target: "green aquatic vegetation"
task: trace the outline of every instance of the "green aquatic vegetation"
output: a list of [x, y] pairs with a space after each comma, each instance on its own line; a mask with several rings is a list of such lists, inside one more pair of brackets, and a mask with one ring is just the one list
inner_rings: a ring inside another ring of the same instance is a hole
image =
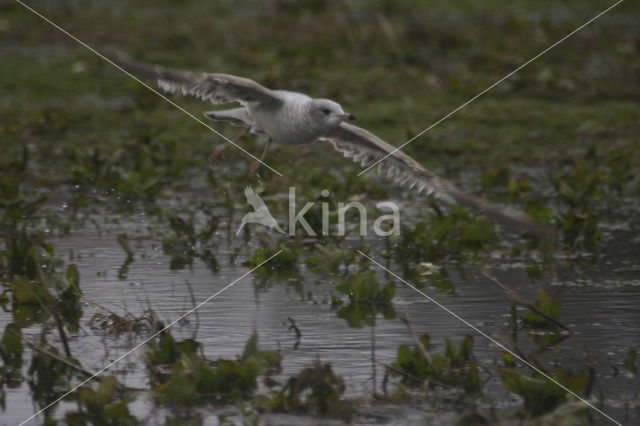
[[350, 327], [361, 328], [365, 325], [375, 326], [376, 316], [380, 313], [386, 319], [392, 319], [396, 317], [396, 312], [391, 302], [395, 293], [396, 288], [394, 284], [390, 283], [382, 286], [377, 282], [373, 273], [369, 271], [352, 273], [345, 279], [343, 283], [336, 286], [336, 291], [346, 296], [349, 303], [345, 306], [340, 298], [333, 296], [332, 301], [332, 309], [336, 310], [338, 317], [345, 319]]
[[200, 357], [183, 354], [173, 365], [168, 380], [155, 388], [160, 393], [159, 402], [171, 405], [186, 405], [207, 402], [228, 402], [247, 398], [251, 396], [257, 385], [257, 367], [251, 363], [244, 365], [232, 360], [218, 359], [214, 366], [208, 361]]
[[[503, 386], [508, 390], [521, 396], [524, 400], [524, 409], [521, 413], [523, 417], [537, 417], [551, 412], [567, 401], [568, 392], [533, 369], [517, 369], [515, 357], [507, 352], [503, 352], [502, 357], [504, 364], [500, 369], [500, 375]], [[586, 372], [572, 373], [562, 366], [557, 366], [553, 372], [544, 372], [549, 376], [578, 395], [588, 399], [595, 379], [595, 371], [591, 366]]]
[[172, 364], [177, 362], [181, 355], [195, 356], [201, 347], [199, 342], [189, 339], [177, 342], [169, 332], [161, 332], [159, 336], [149, 342], [146, 354], [146, 360], [149, 365], [168, 364]]
[[442, 354], [431, 351], [431, 343], [429, 334], [423, 334], [419, 339], [420, 344], [412, 348], [405, 345], [399, 347], [397, 351], [397, 361], [391, 365], [391, 373], [402, 377], [402, 382], [410, 386], [432, 386], [454, 387], [461, 388], [470, 393], [476, 393], [481, 392], [483, 384], [478, 374], [478, 365], [473, 356], [473, 338], [466, 334], [458, 349], [450, 339], [445, 338], [445, 348]]
[[544, 425], [549, 424], [572, 425], [581, 425], [593, 423], [593, 420], [584, 402], [572, 398], [570, 401], [560, 404], [552, 411], [542, 415], [536, 419], [539, 423]]
[[5, 328], [0, 345], [4, 365], [0, 367], [4, 381], [11, 384], [23, 382], [22, 374], [16, 375], [22, 365], [24, 352], [21, 329], [38, 323], [42, 324], [41, 346], [47, 353], [34, 350], [26, 378], [36, 401], [43, 407], [53, 401], [68, 388], [72, 370], [67, 364], [56, 359], [58, 348], [45, 344], [49, 329], [57, 330], [67, 361], [80, 365], [70, 354], [65, 329], [76, 333], [83, 312], [80, 305], [81, 290], [79, 273], [75, 265], [69, 265], [64, 273], [57, 271], [63, 264], [62, 260], [56, 257], [51, 243], [47, 241], [45, 232], [34, 228], [40, 223], [36, 213], [39, 203], [33, 203], [26, 207], [22, 201], [6, 204], [2, 222], [4, 248], [0, 253], [0, 266], [3, 285], [8, 285], [13, 321]]
[[192, 212], [186, 219], [179, 215], [175, 214], [170, 214], [168, 220], [172, 233], [166, 234], [162, 237], [162, 245], [164, 253], [171, 256], [170, 269], [183, 269], [188, 266], [192, 265], [195, 258], [200, 259], [212, 272], [217, 272], [219, 268], [217, 260], [214, 253], [215, 247], [211, 241], [215, 232], [218, 228], [220, 220], [218, 216], [212, 216], [207, 220], [205, 224], [197, 228], [198, 224]]
[[7, 368], [18, 371], [22, 365], [24, 348], [21, 339], [22, 334], [21, 329], [16, 323], [9, 323], [5, 328], [0, 341], [0, 346], [3, 364], [2, 370], [3, 376], [8, 373]]
[[[21, 329], [40, 323], [44, 326], [41, 339], [44, 344], [49, 329], [57, 330], [67, 358], [71, 358], [65, 330], [77, 331], [82, 313], [79, 301], [81, 294], [78, 269], [73, 265], [68, 266], [65, 273], [57, 271], [64, 263], [55, 255], [52, 244], [47, 241], [47, 232], [37, 227], [42, 223], [39, 211], [47, 197], [29, 194], [30, 177], [27, 171], [29, 152], [23, 145], [21, 160], [11, 162], [0, 171], [0, 213], [0, 228], [2, 239], [0, 254], [0, 280], [7, 289], [4, 294], [6, 304], [10, 294], [12, 321], [5, 328], [0, 345], [0, 354], [3, 360], [2, 373], [3, 381], [22, 383], [23, 375], [16, 375], [22, 365], [24, 352]], [[68, 384], [68, 368], [64, 364], [38, 352], [34, 352], [27, 378], [35, 399], [45, 405], [60, 393], [60, 388]], [[51, 346], [50, 353], [57, 354], [58, 350]]]
[[[520, 209], [537, 222], [547, 224], [552, 222], [552, 213], [550, 209], [549, 200], [538, 194], [534, 190], [534, 184], [535, 178], [525, 174], [519, 174], [508, 167], [500, 166], [482, 175], [481, 180], [483, 187], [490, 192], [492, 197], [500, 196], [510, 203], [517, 203], [521, 206]], [[537, 238], [532, 235], [532, 242], [536, 242]]]
[[603, 179], [605, 179], [610, 189], [619, 194], [624, 194], [630, 189], [640, 189], [640, 182], [637, 171], [638, 165], [638, 156], [628, 155], [617, 150], [613, 150], [607, 153]]
[[[0, 367], [1, 381], [22, 383], [23, 378], [20, 369], [23, 362], [24, 344], [33, 349], [32, 345], [27, 342], [23, 343], [21, 329], [38, 323], [42, 324], [43, 332], [40, 338], [43, 349], [33, 350], [31, 363], [26, 377], [32, 391], [34, 399], [44, 406], [53, 401], [68, 387], [73, 370], [63, 360], [79, 366], [81, 364], [71, 356], [65, 329], [75, 332], [79, 330], [79, 321], [83, 313], [79, 303], [80, 291], [78, 285], [79, 277], [74, 265], [70, 265], [65, 276], [53, 271], [43, 272], [39, 266], [40, 277], [38, 281], [32, 281], [21, 275], [15, 275], [11, 285], [13, 321], [6, 326], [0, 344], [0, 354], [4, 365]], [[49, 330], [57, 330], [65, 354], [64, 358], [58, 355], [58, 348], [45, 344]]]
[[17, 202], [20, 196], [26, 180], [26, 172], [29, 162], [30, 154], [26, 144], [21, 144], [21, 154], [19, 159], [10, 159], [9, 155], [1, 160], [7, 162], [0, 165], [0, 206], [4, 209]]
[[177, 143], [173, 138], [154, 134], [145, 123], [132, 127], [133, 136], [119, 141], [115, 150], [101, 145], [90, 149], [65, 151], [71, 166], [66, 183], [76, 185], [83, 190], [82, 195], [87, 196], [92, 189], [99, 189], [106, 194], [127, 204], [133, 201], [142, 201], [148, 209], [153, 209], [153, 204], [160, 192], [175, 179], [184, 175], [183, 157], [176, 155]]
[[624, 367], [631, 373], [635, 375], [639, 374], [638, 373], [637, 358], [638, 352], [635, 348], [631, 348], [627, 353], [624, 359]]
[[87, 424], [106, 425], [135, 425], [139, 424], [139, 420], [129, 411], [128, 405], [129, 399], [119, 399], [118, 388], [121, 386], [116, 377], [112, 376], [102, 377], [99, 384], [95, 389], [89, 386], [81, 386], [76, 393], [76, 397], [80, 408], [79, 410], [65, 413], [65, 422], [70, 425], [83, 425]]
[[318, 244], [314, 247], [320, 254], [310, 256], [306, 260], [307, 266], [314, 272], [320, 274], [325, 274], [338, 273], [342, 269], [342, 275], [348, 275], [349, 265], [356, 264], [362, 260], [362, 256], [352, 249], [336, 247], [330, 249], [323, 245]]
[[0, 164], [0, 231], [9, 231], [18, 224], [37, 218], [36, 214], [49, 197], [41, 193], [37, 185], [40, 183], [31, 170], [31, 154], [26, 144], [21, 144], [21, 155], [17, 160], [8, 155], [3, 160], [11, 159], [5, 164]]
[[482, 185], [485, 187], [508, 187], [512, 185], [511, 182], [513, 182], [512, 178], [512, 174], [508, 167], [501, 166], [489, 171], [484, 173], [481, 178]]
[[20, 275], [14, 275], [14, 276], [11, 282], [11, 292], [14, 304], [39, 304], [40, 301], [46, 300], [46, 290], [42, 284], [28, 279], [27, 277]]
[[[507, 289], [506, 295], [511, 299], [510, 306], [509, 326], [514, 341], [516, 340], [520, 329], [524, 329], [527, 335], [535, 341], [538, 346], [542, 349], [557, 345], [563, 340], [567, 338], [571, 335], [571, 330], [559, 321], [562, 311], [562, 306], [561, 302], [549, 296], [544, 289], [538, 289], [538, 298], [532, 303], [518, 295], [518, 294]], [[521, 316], [516, 308], [517, 304], [524, 306], [529, 310]]]
[[44, 268], [40, 266], [38, 260], [34, 260], [39, 273], [35, 279], [30, 279], [22, 275], [14, 275], [10, 285], [15, 315], [13, 320], [19, 320], [20, 327], [26, 327], [36, 322], [40, 322], [51, 316], [57, 322], [58, 318], [72, 331], [77, 331], [79, 327], [79, 321], [83, 312], [80, 305], [81, 291], [79, 285], [79, 275], [75, 265], [69, 265], [64, 275], [51, 269], [43, 272]]
[[413, 226], [403, 226], [399, 239], [394, 246], [394, 259], [407, 270], [410, 263], [431, 262], [441, 261], [453, 256], [463, 255], [467, 253], [474, 253], [490, 247], [497, 239], [493, 225], [489, 219], [482, 217], [474, 217], [468, 210], [458, 206], [453, 207], [447, 214], [442, 214], [436, 204], [432, 204], [433, 208], [428, 211], [428, 220], [419, 222]]
[[537, 308], [549, 318], [546, 318], [531, 310], [525, 313], [525, 314], [522, 318], [524, 325], [534, 330], [547, 329], [556, 330], [558, 329], [558, 325], [550, 320], [559, 320], [562, 312], [562, 306], [561, 302], [550, 297], [544, 289], [538, 289], [538, 299], [533, 303]]
[[[160, 337], [152, 341], [146, 354], [147, 365], [151, 369], [156, 391], [160, 393], [159, 402], [170, 405], [185, 405], [208, 402], [216, 403], [236, 401], [250, 397], [257, 387], [257, 375], [262, 374], [271, 374], [280, 372], [281, 354], [271, 351], [259, 350], [257, 334], [253, 334], [246, 343], [243, 355], [236, 360], [219, 359], [214, 362], [208, 360], [203, 356], [200, 343], [190, 339], [176, 342], [169, 333], [163, 332]], [[170, 367], [170, 372], [162, 372]]]
[[73, 378], [75, 372], [68, 364], [56, 359], [48, 354], [51, 354], [76, 365], [81, 365], [74, 357], [63, 357], [56, 347], [47, 344], [42, 341], [40, 346], [45, 348], [48, 353], [37, 351], [33, 351], [31, 362], [29, 365], [27, 381], [32, 392], [35, 400], [43, 407], [51, 403], [62, 395], [72, 386]]
[[283, 250], [267, 263], [257, 268], [254, 272], [257, 277], [264, 278], [275, 276], [286, 277], [296, 276], [299, 274], [297, 265], [298, 261], [298, 250], [294, 249], [284, 242], [275, 247], [271, 248], [258, 248], [253, 254], [251, 258], [242, 263], [242, 265], [249, 268], [253, 268], [275, 255], [278, 251]]
[[3, 236], [4, 242], [4, 250], [0, 251], [0, 259], [4, 260], [3, 276], [10, 282], [15, 275], [21, 275], [31, 280], [35, 280], [39, 277], [38, 264], [47, 271], [62, 263], [54, 257], [54, 252], [52, 244], [47, 241], [45, 232], [42, 230], [30, 230], [26, 224], [22, 224], [13, 228]]
[[127, 256], [124, 262], [118, 270], [118, 278], [122, 280], [126, 280], [129, 270], [130, 264], [134, 262], [134, 252], [129, 243], [129, 238], [127, 233], [119, 233], [117, 236], [118, 243], [123, 250]]
[[395, 293], [395, 285], [389, 284], [382, 287], [376, 280], [372, 272], [366, 271], [364, 272], [358, 272], [350, 275], [344, 284], [336, 286], [336, 290], [348, 297], [350, 302], [359, 303], [371, 303], [390, 302]]
[[150, 165], [137, 170], [128, 169], [122, 158], [124, 152], [120, 150], [106, 154], [101, 150], [97, 148], [79, 158], [74, 158], [73, 165], [67, 183], [76, 185], [87, 193], [94, 188], [100, 189], [103, 193], [121, 201], [125, 206], [133, 201], [139, 200], [152, 203], [163, 187], [162, 172]]
[[[68, 329], [73, 332], [77, 332], [80, 327], [80, 319], [82, 318], [83, 312], [81, 305], [81, 293], [78, 287], [70, 285], [58, 293], [58, 297], [55, 300], [55, 308], [60, 315], [61, 318]], [[69, 268], [74, 267], [74, 265], [70, 265]]]
[[287, 382], [280, 390], [273, 392], [270, 398], [258, 402], [258, 410], [265, 411], [309, 413], [319, 416], [344, 419], [348, 421], [352, 416], [352, 409], [347, 401], [341, 400], [341, 396], [345, 389], [345, 385], [341, 376], [333, 371], [330, 363], [322, 363], [317, 359], [312, 366], [306, 368], [297, 375], [289, 378]]
[[260, 350], [258, 347], [258, 335], [255, 331], [253, 333], [246, 343], [243, 353], [240, 359], [240, 363], [245, 364], [254, 364], [262, 375], [269, 375], [281, 373], [281, 368], [282, 354], [274, 351]]
[[254, 270], [253, 273], [257, 280], [254, 288], [257, 292], [262, 291], [267, 291], [275, 283], [282, 283], [295, 292], [302, 298], [304, 297], [304, 288], [302, 284], [303, 279], [298, 268], [298, 261], [299, 257], [303, 251], [303, 247], [294, 241], [280, 240], [276, 240], [268, 234], [262, 232], [258, 238], [261, 248], [255, 250], [252, 257], [242, 262], [242, 266], [249, 268], [254, 268], [268, 259], [271, 259], [263, 265]]
[[597, 198], [601, 192], [602, 173], [599, 166], [598, 156], [594, 148], [587, 151], [584, 157], [570, 160], [568, 166], [557, 172], [552, 181], [560, 201], [567, 207], [565, 213], [558, 213], [555, 218], [563, 233], [563, 242], [572, 249], [583, 249], [594, 252], [597, 248], [601, 237], [598, 225], [599, 216], [595, 206]]
[[129, 242], [129, 238], [127, 234], [125, 233], [121, 233], [117, 235], [117, 240], [119, 244], [127, 256], [127, 260], [132, 260], [134, 256], [134, 252], [131, 248]]
[[438, 291], [442, 293], [448, 294], [452, 296], [456, 295], [455, 290], [455, 286], [449, 275], [448, 271], [443, 268], [438, 270], [434, 273], [427, 275], [426, 280]]

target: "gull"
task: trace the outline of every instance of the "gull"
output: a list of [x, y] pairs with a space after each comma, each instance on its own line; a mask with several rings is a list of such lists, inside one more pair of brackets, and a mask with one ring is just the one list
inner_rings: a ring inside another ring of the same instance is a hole
[[[364, 166], [378, 162], [378, 172], [406, 188], [413, 189], [449, 203], [459, 203], [505, 225], [543, 236], [552, 236], [556, 231], [548, 225], [535, 222], [522, 213], [513, 209], [496, 205], [474, 195], [465, 192], [454, 184], [424, 167], [411, 157], [370, 132], [345, 121], [356, 119], [353, 115], [344, 111], [341, 105], [333, 100], [314, 98], [302, 93], [285, 90], [271, 90], [248, 78], [219, 73], [204, 73], [175, 69], [131, 59], [119, 53], [113, 52], [106, 56], [119, 67], [137, 77], [154, 79], [160, 88], [166, 92], [192, 96], [216, 104], [239, 103], [242, 107], [204, 112], [204, 116], [212, 120], [225, 122], [241, 127], [254, 134], [266, 134], [269, 138], [260, 162], [266, 157], [271, 141], [286, 145], [300, 145], [319, 140], [327, 142], [343, 155]], [[219, 155], [220, 149], [212, 155]]]

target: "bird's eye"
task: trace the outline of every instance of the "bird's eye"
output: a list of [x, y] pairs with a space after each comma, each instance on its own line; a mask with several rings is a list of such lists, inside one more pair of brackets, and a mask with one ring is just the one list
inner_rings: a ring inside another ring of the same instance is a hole
[[325, 108], [321, 110], [325, 115], [329, 115], [331, 111], [327, 108]]

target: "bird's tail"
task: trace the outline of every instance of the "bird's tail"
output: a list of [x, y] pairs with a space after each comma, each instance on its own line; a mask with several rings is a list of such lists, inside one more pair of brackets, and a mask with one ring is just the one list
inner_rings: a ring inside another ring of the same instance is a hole
[[255, 125], [254, 121], [251, 117], [248, 112], [245, 108], [235, 108], [231, 109], [214, 111], [207, 111], [203, 113], [205, 117], [215, 121], [221, 121], [233, 124], [233, 125], [246, 127], [250, 129], [254, 127]]

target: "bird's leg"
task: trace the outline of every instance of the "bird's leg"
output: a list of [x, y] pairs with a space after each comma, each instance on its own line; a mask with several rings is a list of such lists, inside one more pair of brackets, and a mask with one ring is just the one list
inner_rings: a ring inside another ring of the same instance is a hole
[[269, 149], [272, 140], [270, 137], [267, 142], [264, 150], [261, 156], [260, 161], [257, 161], [253, 163], [249, 166], [249, 172], [248, 177], [252, 177], [255, 175], [261, 164], [265, 159]]
[[208, 158], [209, 161], [214, 161], [222, 155], [228, 148], [230, 144], [226, 144], [216, 150], [212, 152], [211, 152]]
[[[217, 159], [228, 149], [231, 144], [227, 143], [220, 148], [212, 152], [209, 156], [208, 160], [211, 162], [211, 161], [215, 161]], [[234, 139], [236, 142], [242, 138], [248, 131], [248, 128], [244, 128]]]

